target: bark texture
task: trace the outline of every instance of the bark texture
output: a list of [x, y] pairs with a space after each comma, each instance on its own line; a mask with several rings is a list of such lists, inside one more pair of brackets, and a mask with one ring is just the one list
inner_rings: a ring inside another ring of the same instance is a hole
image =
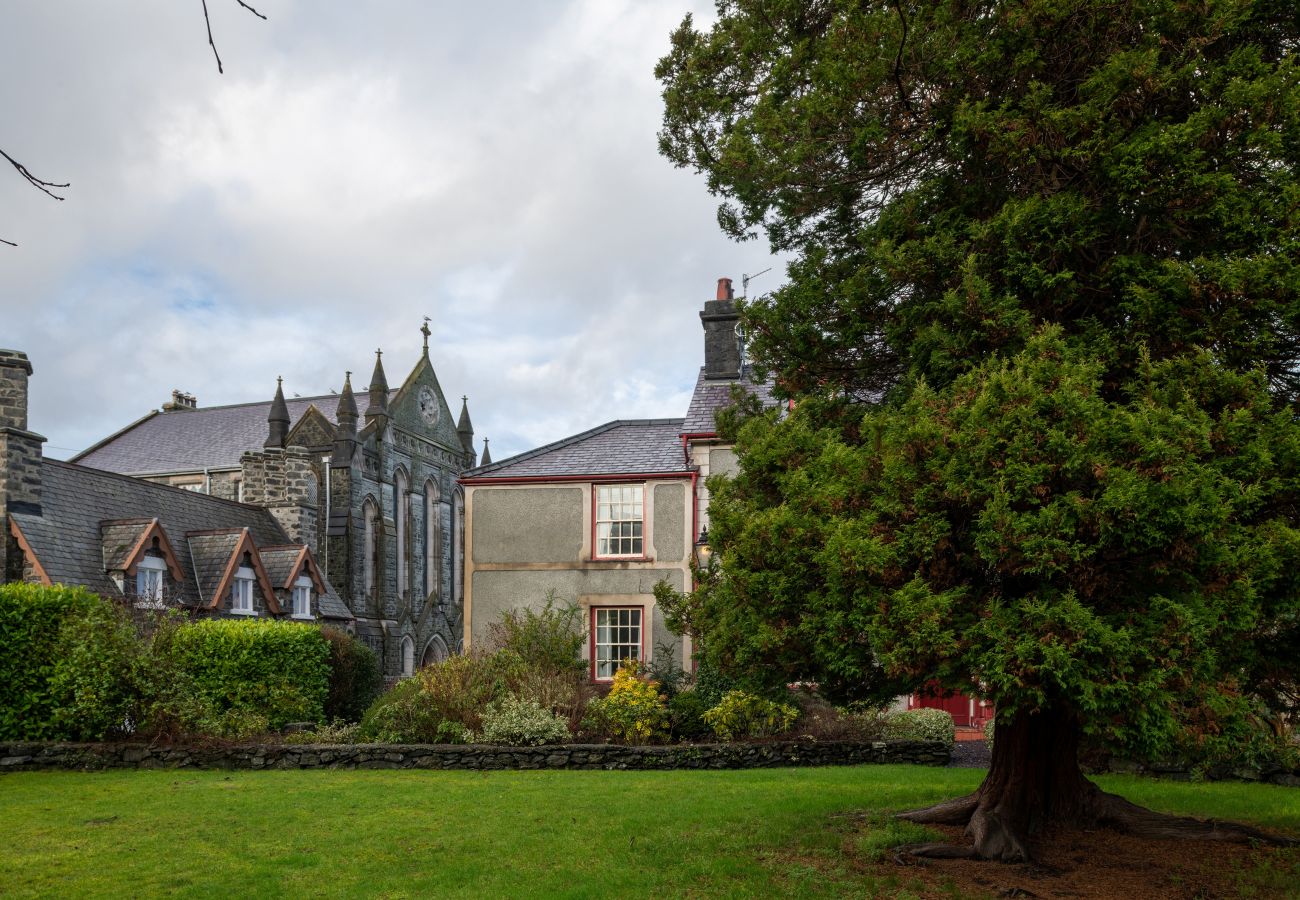
[[1051, 710], [1035, 714], [1019, 714], [1006, 724], [997, 724], [989, 774], [975, 793], [920, 810], [900, 814], [900, 818], [923, 824], [965, 825], [974, 846], [966, 848], [943, 844], [919, 844], [900, 849], [917, 856], [954, 858], [963, 856], [1012, 862], [1033, 862], [1030, 839], [1051, 827], [1111, 827], [1137, 836], [1239, 842], [1253, 841], [1293, 845], [1298, 842], [1241, 824], [1166, 815], [1137, 806], [1118, 796], [1104, 792], [1084, 776], [1077, 761], [1081, 731], [1077, 716], [1070, 710]]

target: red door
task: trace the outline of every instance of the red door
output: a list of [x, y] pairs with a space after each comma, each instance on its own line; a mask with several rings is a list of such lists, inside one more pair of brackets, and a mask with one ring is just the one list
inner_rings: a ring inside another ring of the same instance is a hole
[[991, 704], [961, 693], [940, 694], [936, 689], [911, 695], [908, 699], [908, 709], [931, 708], [942, 709], [951, 715], [957, 727], [981, 727], [994, 716], [994, 710]]

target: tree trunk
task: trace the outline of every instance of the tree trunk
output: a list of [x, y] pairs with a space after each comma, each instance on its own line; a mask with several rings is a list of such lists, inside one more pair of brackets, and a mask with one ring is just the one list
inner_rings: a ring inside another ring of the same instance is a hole
[[903, 848], [915, 855], [946, 857], [964, 856], [1011, 862], [1033, 861], [1029, 840], [1050, 827], [1111, 827], [1140, 836], [1295, 844], [1293, 840], [1270, 835], [1248, 826], [1170, 816], [1141, 808], [1117, 796], [1105, 793], [1085, 777], [1077, 764], [1081, 730], [1077, 715], [1071, 710], [1055, 708], [1033, 714], [1021, 713], [996, 725], [992, 759], [988, 774], [976, 793], [921, 810], [900, 814], [900, 818], [927, 824], [966, 825], [972, 848], [957, 848], [950, 845], [924, 844]]

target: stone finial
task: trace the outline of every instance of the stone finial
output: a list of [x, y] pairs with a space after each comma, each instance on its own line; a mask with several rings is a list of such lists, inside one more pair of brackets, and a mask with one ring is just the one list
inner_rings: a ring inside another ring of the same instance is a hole
[[341, 434], [355, 435], [358, 416], [358, 409], [350, 380], [350, 371], [346, 371], [345, 380], [336, 411], [336, 418]]
[[492, 461], [489, 448], [489, 439], [485, 438], [483, 439], [484, 449], [478, 464], [482, 466], [490, 465]]
[[429, 327], [430, 317], [425, 316], [420, 330], [423, 336], [423, 352], [426, 357], [428, 356], [428, 348], [431, 331]]
[[467, 453], [474, 454], [473, 441], [473, 429], [467, 406], [467, 396], [462, 396], [462, 409], [459, 416], [457, 427], [457, 431], [459, 435], [463, 446]]
[[264, 444], [266, 448], [284, 448], [290, 424], [290, 419], [282, 387], [282, 377], [277, 377], [277, 389], [268, 417], [268, 437]]
[[380, 417], [387, 417], [388, 403], [388, 386], [382, 363], [382, 350], [376, 350], [376, 362], [369, 387], [369, 403], [365, 413], [367, 421]]

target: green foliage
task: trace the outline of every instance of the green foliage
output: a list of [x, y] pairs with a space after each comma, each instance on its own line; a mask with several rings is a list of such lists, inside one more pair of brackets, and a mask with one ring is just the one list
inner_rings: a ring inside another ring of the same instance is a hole
[[640, 670], [648, 679], [657, 683], [659, 691], [670, 701], [682, 691], [690, 687], [694, 680], [692, 675], [679, 666], [676, 660], [674, 647], [669, 644], [660, 644], [655, 647], [653, 657], [650, 661], [642, 663]]
[[964, 0], [905, 5], [834, 0], [815, 4], [720, 0], [711, 29], [697, 31], [688, 15], [656, 70], [666, 101], [659, 148], [672, 162], [706, 173], [710, 190], [723, 198], [719, 224], [737, 239], [765, 231], [774, 249], [793, 254], [788, 284], [745, 305], [751, 353], [796, 394], [829, 387], [868, 397], [920, 376], [938, 388], [990, 356], [1019, 353], [1042, 323], [1059, 323], [1070, 344], [1088, 344], [1120, 382], [1137, 368], [1139, 342], [1159, 361], [1211, 346], [1221, 364], [1237, 372], [1264, 366], [1271, 381], [1293, 393], [1300, 384], [1300, 238], [1295, 211], [1300, 192], [1300, 18], [1285, 0], [1213, 0], [1209, 3], [1030, 0], [973, 7]]
[[882, 739], [884, 732], [884, 712], [872, 704], [854, 703], [847, 706], [833, 706], [817, 690], [810, 688], [801, 688], [793, 694], [800, 713], [793, 732], [796, 736], [825, 741], [872, 741]]
[[317, 628], [294, 623], [260, 619], [209, 619], [182, 625], [171, 635], [167, 652], [189, 695], [213, 708], [225, 723], [219, 727], [227, 736], [242, 737], [252, 733], [260, 716], [264, 728], [280, 729], [288, 722], [299, 721], [322, 722], [324, 703], [328, 694], [330, 645]]
[[738, 680], [721, 671], [711, 655], [698, 655], [696, 668], [694, 691], [707, 708], [711, 708], [719, 703], [726, 693], [738, 687]]
[[134, 704], [134, 675], [140, 649], [130, 620], [117, 606], [80, 588], [50, 587], [20, 583], [0, 584], [0, 739], [53, 740], [98, 740], [122, 730], [132, 715]]
[[1290, 677], [1300, 648], [1300, 535], [1291, 512], [1300, 500], [1300, 436], [1289, 412], [1277, 411], [1263, 376], [1232, 372], [1207, 353], [1160, 362], [1146, 359], [1120, 397], [1106, 387], [1106, 364], [1070, 346], [1057, 329], [1047, 329], [1011, 360], [989, 359], [940, 390], [921, 383], [896, 404], [857, 408], [838, 398], [805, 398], [781, 423], [770, 417], [751, 418], [740, 434], [741, 473], [720, 485], [710, 501], [711, 534], [724, 566], [698, 590], [695, 632], [710, 659], [774, 688], [798, 680], [816, 681], [831, 697], [888, 699], [936, 680], [945, 690], [969, 690], [973, 679], [1002, 714], [1060, 706], [1077, 710], [1088, 729], [1104, 729], [1135, 758], [1149, 758], [1167, 749], [1184, 726], [1224, 735], [1258, 708], [1251, 690]]
[[659, 694], [657, 683], [640, 676], [635, 662], [629, 661], [615, 673], [612, 687], [606, 697], [592, 700], [588, 705], [584, 728], [624, 743], [633, 744], [655, 743], [667, 738], [669, 726], [668, 710], [663, 695]]
[[285, 744], [354, 744], [359, 742], [359, 725], [336, 718], [332, 723], [320, 725], [313, 729], [287, 733], [281, 738]]
[[374, 702], [360, 722], [359, 735], [363, 740], [396, 743], [466, 743], [482, 728], [482, 713], [490, 704], [507, 694], [510, 679], [519, 677], [527, 665], [516, 655], [505, 651], [494, 653], [470, 653], [451, 656], [447, 660], [424, 667], [413, 676], [404, 680]]
[[954, 721], [950, 714], [941, 709], [920, 708], [889, 713], [885, 718], [885, 736], [892, 739], [911, 740], [940, 741], [951, 747], [955, 742], [955, 730]]
[[692, 689], [679, 692], [667, 701], [671, 736], [677, 740], [697, 740], [709, 737], [713, 731], [703, 717], [714, 704], [708, 702], [707, 698], [697, 690]]
[[560, 672], [574, 670], [583, 672], [585, 665], [581, 655], [587, 638], [586, 620], [582, 609], [573, 602], [561, 602], [552, 590], [547, 595], [543, 608], [538, 612], [528, 607], [508, 611], [489, 628], [491, 645], [496, 649], [513, 652], [536, 668]]
[[569, 725], [566, 719], [555, 714], [535, 701], [507, 695], [489, 707], [482, 715], [482, 730], [476, 737], [484, 743], [512, 746], [535, 746], [564, 743], [570, 739]]
[[748, 737], [755, 738], [777, 735], [788, 731], [798, 717], [798, 709], [791, 704], [774, 702], [763, 697], [740, 690], [733, 690], [724, 695], [720, 703], [703, 714], [703, 719], [723, 741], [730, 741]]
[[361, 641], [337, 628], [327, 626], [321, 628], [321, 633], [329, 643], [329, 687], [324, 706], [324, 715], [328, 721], [340, 720], [357, 723], [383, 689], [383, 678], [377, 655]]

